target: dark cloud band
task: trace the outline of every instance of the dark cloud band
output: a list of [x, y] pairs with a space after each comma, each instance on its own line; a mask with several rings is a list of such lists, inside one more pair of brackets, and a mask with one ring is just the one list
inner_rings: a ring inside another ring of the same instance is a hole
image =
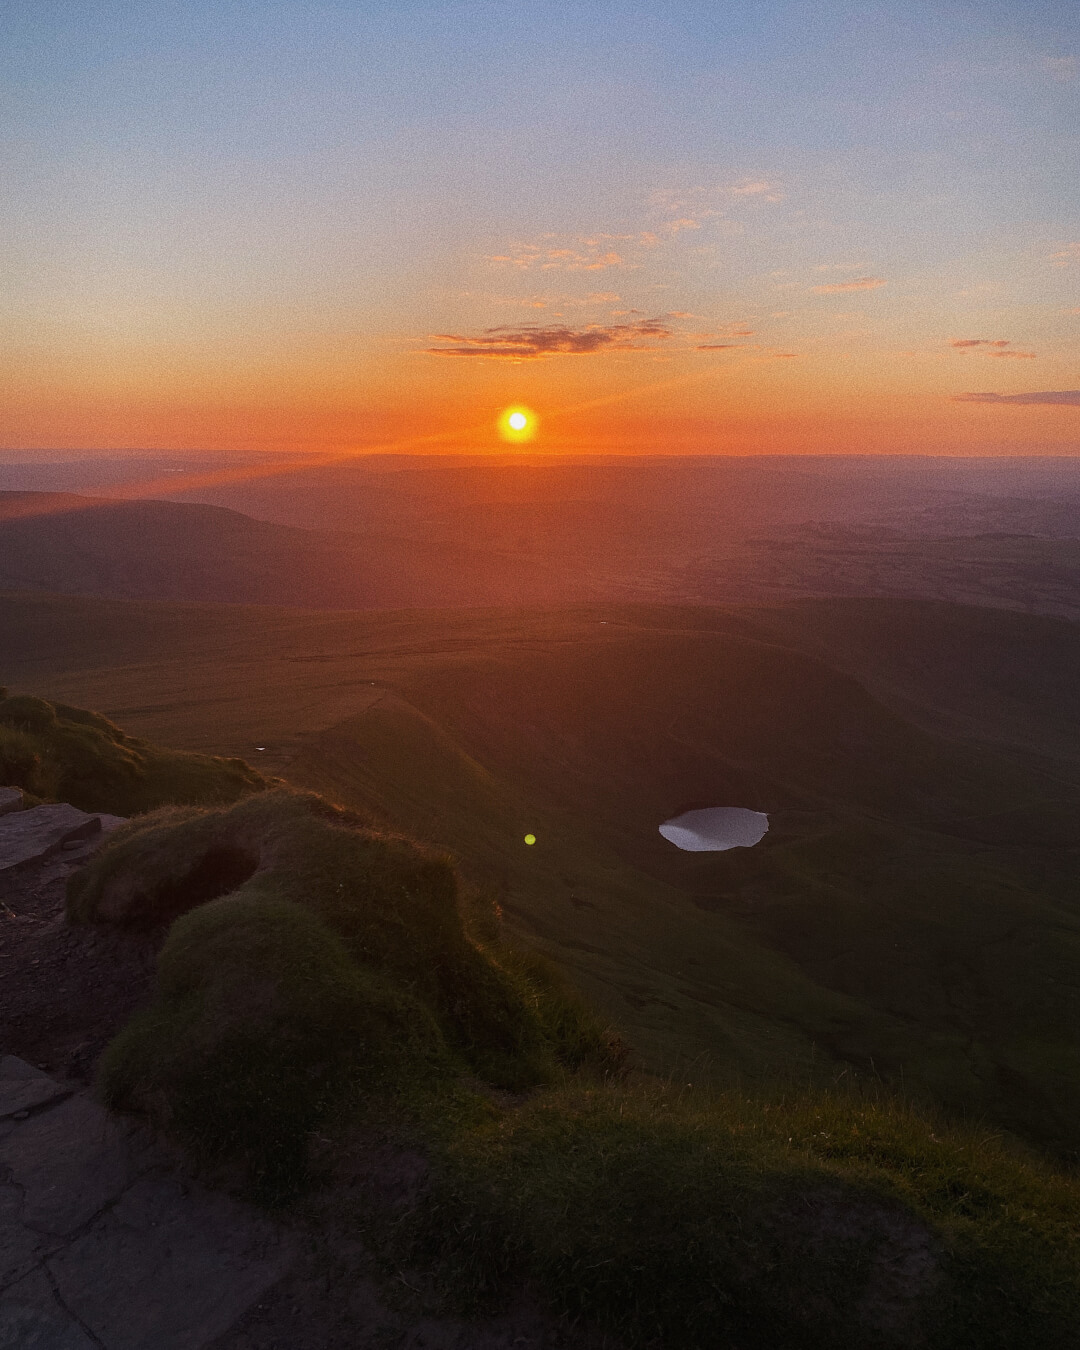
[[952, 395], [952, 401], [982, 403], [1027, 405], [1032, 404], [1080, 406], [1080, 390], [1068, 390], [1010, 394], [986, 393], [975, 392]]
[[435, 340], [448, 345], [426, 348], [429, 354], [442, 356], [517, 359], [538, 359], [555, 355], [587, 355], [609, 350], [648, 350], [655, 342], [672, 337], [672, 329], [659, 319], [650, 319], [630, 324], [592, 325], [577, 329], [562, 325], [530, 325], [518, 328], [503, 326], [487, 329], [478, 335], [438, 334]]

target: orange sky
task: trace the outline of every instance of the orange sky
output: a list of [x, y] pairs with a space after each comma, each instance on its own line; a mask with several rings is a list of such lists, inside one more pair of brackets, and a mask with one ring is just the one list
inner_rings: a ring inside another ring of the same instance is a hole
[[534, 407], [542, 420], [530, 452], [1080, 454], [1080, 179], [1060, 172], [1077, 154], [1080, 32], [1076, 11], [1037, 0], [1021, 13], [882, 0], [853, 21], [847, 5], [771, 0], [757, 7], [689, 3], [663, 15], [638, 0], [613, 0], [602, 15], [580, 6], [509, 7], [497, 32], [475, 11], [438, 3], [312, 10], [295, 0], [269, 0], [257, 16], [191, 0], [145, 21], [106, 1], [102, 6], [0, 15], [0, 71], [14, 98], [0, 221], [7, 282], [0, 318], [0, 449], [254, 449], [291, 455], [379, 451], [505, 452], [496, 419], [512, 403]]

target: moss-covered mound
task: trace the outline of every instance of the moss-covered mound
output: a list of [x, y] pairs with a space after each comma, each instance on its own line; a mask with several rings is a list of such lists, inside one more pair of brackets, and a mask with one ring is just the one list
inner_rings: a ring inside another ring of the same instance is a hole
[[471, 940], [462, 917], [457, 878], [449, 862], [405, 840], [369, 832], [318, 797], [279, 790], [251, 796], [219, 810], [164, 810], [125, 826], [69, 887], [69, 915], [76, 920], [156, 925], [176, 918], [161, 955], [155, 1001], [113, 1042], [102, 1063], [102, 1087], [110, 1104], [144, 1110], [204, 1155], [238, 1158], [259, 1174], [298, 1172], [308, 1132], [324, 1117], [376, 1082], [396, 1092], [432, 1075], [465, 1069], [502, 1088], [523, 1089], [552, 1079], [561, 1065], [614, 1064], [614, 1043], [601, 1024], [532, 961], [506, 957]]
[[394, 983], [351, 960], [340, 939], [309, 909], [253, 887], [197, 908], [174, 925], [159, 961], [157, 994], [152, 1008], [132, 1021], [108, 1048], [100, 1070], [104, 1095], [110, 1104], [147, 1113], [204, 1158], [239, 1160], [264, 1184], [286, 1186], [303, 1174], [306, 1143], [311, 1132], [353, 1092], [385, 1083], [388, 1073], [398, 1075], [446, 1062], [445, 1045], [429, 1009]]
[[100, 714], [26, 695], [10, 696], [0, 687], [0, 785], [18, 787], [41, 799], [66, 801], [86, 811], [128, 815], [153, 810], [167, 803], [226, 803], [266, 786], [266, 781], [243, 761], [164, 749], [127, 734]]
[[539, 1095], [512, 1113], [460, 1135], [444, 1152], [437, 1183], [417, 1219], [412, 1256], [432, 1263], [454, 1300], [476, 1309], [502, 1301], [524, 1286], [541, 1290], [556, 1311], [600, 1324], [627, 1346], [708, 1350], [725, 1345], [747, 1350], [905, 1350], [1072, 1349], [1080, 1322], [1080, 1186], [1076, 1179], [979, 1133], [934, 1122], [894, 1101], [800, 1092], [776, 1101], [680, 1091], [670, 1084], [584, 1088], [572, 1085]]

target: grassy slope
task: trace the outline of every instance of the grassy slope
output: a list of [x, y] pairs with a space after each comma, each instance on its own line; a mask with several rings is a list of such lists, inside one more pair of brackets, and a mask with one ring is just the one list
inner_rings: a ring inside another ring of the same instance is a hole
[[808, 601], [757, 611], [754, 623], [784, 643], [823, 657], [836, 667], [853, 674], [882, 699], [930, 728], [993, 744], [1002, 744], [1075, 765], [1080, 757], [1080, 626], [1028, 614], [907, 600], [850, 599]]
[[[1054, 796], [1068, 804], [1069, 762], [1048, 770], [988, 748], [952, 745], [890, 712], [838, 673], [777, 643], [776, 614], [636, 607], [510, 613], [342, 615], [11, 599], [2, 611], [20, 658], [7, 679], [95, 705], [172, 743], [250, 754], [255, 740], [299, 781], [377, 813], [441, 845], [500, 882], [511, 927], [551, 954], [611, 1014], [651, 1064], [707, 1053], [717, 1073], [760, 1077], [835, 1074], [850, 1062], [925, 1089], [958, 1109], [991, 1115], [1056, 1147], [1074, 1147], [1076, 1048], [1077, 919], [1062, 881], [1075, 856], [1053, 833], [1032, 850], [1013, 808], [1026, 803], [1036, 821]], [[768, 843], [750, 852], [700, 860], [670, 853], [654, 833], [657, 818], [720, 793], [775, 812]], [[918, 687], [937, 716], [957, 716], [991, 693], [957, 685], [947, 671]], [[880, 642], [876, 680], [882, 691], [890, 678], [886, 644]], [[941, 608], [925, 606], [927, 633], [942, 629]], [[918, 640], [919, 618], [907, 606], [908, 644]], [[863, 619], [855, 603], [846, 634], [851, 645]], [[541, 838], [534, 850], [520, 842], [527, 828]], [[971, 611], [949, 610], [962, 632]], [[771, 644], [751, 641], [767, 621]]]
[[[147, 1113], [204, 1161], [247, 1179], [263, 1197], [299, 1201], [327, 1235], [365, 1236], [392, 1279], [419, 1272], [431, 1295], [474, 1313], [522, 1295], [614, 1334], [623, 1346], [700, 1350], [728, 1343], [751, 1349], [878, 1346], [885, 1350], [1072, 1345], [1080, 1294], [1076, 1182], [1015, 1148], [942, 1125], [882, 1097], [805, 1093], [750, 1099], [623, 1079], [606, 1030], [535, 962], [473, 936], [452, 869], [406, 840], [372, 833], [320, 799], [277, 789], [217, 810], [167, 809], [124, 826], [68, 889], [72, 916], [101, 922], [150, 922], [196, 904], [173, 924], [160, 957], [155, 998], [116, 1038], [103, 1059], [100, 1085], [109, 1103]], [[384, 1160], [403, 1146], [428, 1160], [427, 1182], [402, 1205], [387, 1204]], [[378, 1138], [383, 1159], [355, 1173], [357, 1136]], [[322, 1188], [308, 1166], [313, 1132], [319, 1141]], [[515, 1100], [483, 1082], [533, 1091]]]
[[[624, 627], [563, 646], [452, 657], [412, 677], [408, 692], [424, 714], [384, 701], [310, 745], [292, 766], [294, 775], [357, 805], [371, 804], [370, 779], [380, 780], [382, 809], [467, 858], [508, 863], [509, 903], [522, 920], [589, 984], [607, 979], [606, 1005], [654, 1055], [701, 1050], [747, 1075], [789, 1069], [816, 1053], [903, 1081], [958, 1109], [989, 1114], [1027, 1135], [1070, 1151], [1076, 1147], [1078, 986], [1080, 924], [1072, 896], [1077, 837], [1067, 792], [1053, 774], [1037, 774], [994, 751], [947, 744], [889, 713], [859, 686], [811, 660], [733, 634]], [[431, 753], [398, 754], [397, 747], [432, 723], [458, 738], [461, 765], [480, 763], [504, 785], [520, 824], [541, 836], [536, 849], [489, 847], [485, 798], [461, 780], [455, 809], [421, 815]], [[655, 822], [682, 806], [731, 801], [771, 811], [774, 828], [757, 850], [705, 858], [675, 854], [655, 835]], [[696, 930], [684, 896], [715, 916]], [[1032, 830], [1042, 848], [1025, 845]]]

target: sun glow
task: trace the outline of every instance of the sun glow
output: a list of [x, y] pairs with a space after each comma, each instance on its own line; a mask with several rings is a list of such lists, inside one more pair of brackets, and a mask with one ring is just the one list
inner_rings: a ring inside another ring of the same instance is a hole
[[504, 410], [498, 421], [499, 432], [503, 439], [512, 442], [521, 442], [531, 439], [535, 435], [537, 420], [534, 413], [529, 409], [519, 406], [514, 406]]

